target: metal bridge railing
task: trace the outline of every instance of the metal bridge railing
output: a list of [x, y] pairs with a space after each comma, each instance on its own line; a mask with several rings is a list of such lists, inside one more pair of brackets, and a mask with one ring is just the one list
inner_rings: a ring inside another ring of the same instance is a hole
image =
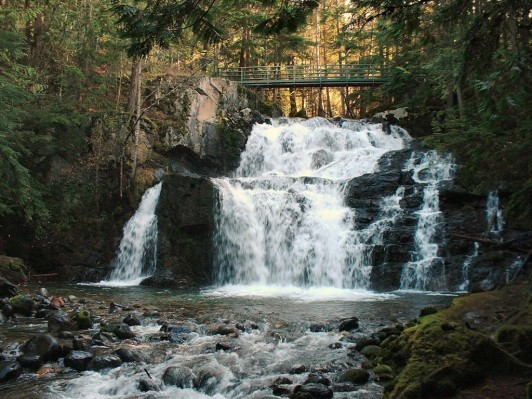
[[383, 84], [388, 80], [390, 69], [381, 65], [369, 64], [347, 64], [345, 65], [331, 65], [320, 67], [312, 65], [301, 65], [289, 66], [291, 65], [239, 67], [237, 68], [223, 69], [218, 71], [218, 76], [250, 86], [267, 86], [271, 87], [280, 86], [294, 86], [339, 84], [356, 84], [361, 85], [368, 84]]

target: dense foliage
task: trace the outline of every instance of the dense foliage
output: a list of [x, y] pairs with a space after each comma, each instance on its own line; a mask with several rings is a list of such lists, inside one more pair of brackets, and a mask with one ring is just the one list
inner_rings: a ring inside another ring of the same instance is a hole
[[[131, 164], [138, 154], [129, 148], [135, 145], [136, 132], [143, 116], [141, 83], [161, 74], [198, 73], [215, 74], [218, 68], [259, 65], [304, 64], [330, 65], [362, 62], [388, 66], [392, 72], [392, 82], [378, 89], [299, 89], [262, 93], [290, 114], [363, 117], [383, 108], [406, 106], [432, 123], [432, 134], [425, 139], [427, 145], [455, 153], [460, 163], [459, 182], [482, 195], [495, 188], [508, 197], [507, 208], [514, 224], [532, 227], [532, 173], [529, 153], [532, 143], [530, 110], [532, 77], [530, 72], [531, 24], [528, 0], [415, 1], [265, 0], [241, 1], [219, 0], [168, 0], [153, 2], [137, 0], [0, 0], [0, 201], [0, 252], [21, 251], [9, 245], [8, 236], [17, 230], [29, 240], [65, 239], [71, 229], [80, 232], [87, 227], [99, 230], [129, 206], [121, 191], [133, 188], [124, 183], [123, 174], [130, 174], [133, 181], [138, 178]], [[105, 119], [105, 129], [98, 128]]]

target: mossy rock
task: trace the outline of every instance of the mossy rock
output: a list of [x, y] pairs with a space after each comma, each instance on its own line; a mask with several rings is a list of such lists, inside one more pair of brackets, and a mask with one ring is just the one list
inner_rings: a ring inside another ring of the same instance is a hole
[[73, 314], [72, 318], [76, 323], [79, 330], [88, 329], [92, 328], [93, 322], [91, 314], [88, 310], [81, 310]]
[[25, 283], [28, 279], [27, 275], [28, 269], [21, 258], [12, 257], [4, 256], [0, 255], [0, 276], [16, 284]]
[[348, 370], [340, 377], [340, 382], [350, 382], [354, 384], [361, 384], [365, 383], [369, 380], [370, 374], [367, 370], [363, 369], [355, 368], [353, 368]]
[[377, 375], [384, 374], [389, 374], [393, 375], [393, 369], [389, 366], [385, 364], [378, 364], [373, 370]]
[[496, 341], [505, 347], [504, 348], [521, 360], [528, 362], [532, 362], [532, 326], [528, 325], [505, 325], [498, 330], [496, 336]]
[[[495, 294], [491, 292], [462, 297], [454, 300], [450, 308], [426, 315], [420, 318], [417, 325], [407, 328], [396, 340], [389, 340], [380, 344], [384, 351], [378, 359], [382, 363], [392, 366], [398, 373], [395, 383], [386, 394], [385, 398], [401, 398], [416, 399], [450, 397], [464, 387], [480, 381], [487, 375], [513, 375], [530, 376], [532, 368], [513, 356], [491, 339], [488, 334], [469, 329], [464, 321], [471, 313], [477, 312], [484, 307], [487, 314], [493, 314], [493, 309], [500, 305], [500, 300], [505, 304], [509, 303], [506, 292]], [[515, 328], [501, 330], [501, 337], [520, 335]], [[516, 298], [524, 302], [524, 298], [522, 291]], [[489, 323], [485, 323], [485, 328], [493, 328]]]
[[381, 355], [383, 350], [380, 346], [374, 345], [368, 345], [361, 349], [360, 353], [364, 356], [365, 356], [369, 358], [375, 358]]

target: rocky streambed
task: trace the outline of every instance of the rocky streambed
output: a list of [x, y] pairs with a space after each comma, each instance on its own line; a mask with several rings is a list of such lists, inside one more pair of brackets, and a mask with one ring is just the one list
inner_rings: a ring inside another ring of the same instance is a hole
[[244, 290], [240, 288], [187, 291], [173, 291], [136, 287], [124, 289], [86, 286], [30, 287], [18, 288], [18, 294], [3, 299], [0, 332], [2, 359], [0, 363], [0, 395], [4, 398], [192, 398], [382, 398], [386, 385], [396, 378], [396, 371], [378, 360], [382, 352], [381, 343], [399, 335], [425, 306], [446, 307], [453, 296], [405, 293], [377, 294], [369, 292], [342, 291], [332, 292], [295, 291], [279, 292], [272, 296], [260, 295], [260, 287]]

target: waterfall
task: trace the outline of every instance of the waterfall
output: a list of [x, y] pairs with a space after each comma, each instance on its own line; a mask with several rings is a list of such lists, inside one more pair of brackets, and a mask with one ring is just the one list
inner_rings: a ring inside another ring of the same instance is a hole
[[498, 191], [493, 191], [488, 194], [486, 209], [486, 216], [488, 228], [487, 232], [498, 236], [502, 233], [504, 225], [502, 210], [500, 209]]
[[424, 186], [423, 191], [423, 202], [421, 208], [417, 213], [418, 221], [414, 239], [416, 248], [413, 258], [403, 269], [401, 279], [401, 289], [410, 290], [426, 290], [435, 289], [440, 290], [445, 288], [445, 273], [444, 260], [439, 253], [441, 239], [438, 235], [438, 226], [441, 221], [441, 213], [439, 209], [439, 192], [438, 187], [440, 182], [452, 179], [454, 171], [454, 164], [450, 156], [443, 157], [439, 155], [434, 150], [422, 153], [414, 152], [404, 170], [413, 170], [413, 179]]
[[458, 291], [463, 292], [467, 292], [469, 288], [469, 270], [472, 262], [474, 258], [478, 257], [479, 244], [478, 242], [474, 242], [474, 247], [473, 252], [472, 254], [467, 256], [463, 264], [462, 273], [463, 277], [463, 281], [461, 285], [458, 287]]
[[349, 121], [337, 126], [322, 118], [313, 118], [306, 121], [283, 119], [276, 120], [272, 125], [263, 124], [254, 126], [234, 178], [212, 179], [219, 190], [216, 214], [216, 232], [214, 236], [216, 280], [218, 285], [229, 284], [309, 287], [368, 288], [371, 269], [371, 248], [382, 241], [383, 232], [392, 225], [401, 211], [399, 203], [404, 191], [401, 187], [393, 196], [382, 198], [379, 204], [379, 218], [363, 230], [355, 231], [356, 213], [345, 205], [343, 189], [347, 180], [376, 171], [379, 158], [388, 151], [404, 148], [410, 139], [405, 130], [394, 127], [390, 135], [383, 132], [380, 125]]
[[150, 188], [144, 193], [139, 206], [135, 213], [124, 226], [122, 239], [120, 243], [118, 251], [112, 265], [112, 269], [108, 281], [103, 281], [99, 284], [110, 285], [121, 285], [126, 286], [137, 285], [145, 278], [153, 274], [156, 268], [157, 248], [157, 219], [155, 211], [161, 191], [162, 183], [158, 184]]

